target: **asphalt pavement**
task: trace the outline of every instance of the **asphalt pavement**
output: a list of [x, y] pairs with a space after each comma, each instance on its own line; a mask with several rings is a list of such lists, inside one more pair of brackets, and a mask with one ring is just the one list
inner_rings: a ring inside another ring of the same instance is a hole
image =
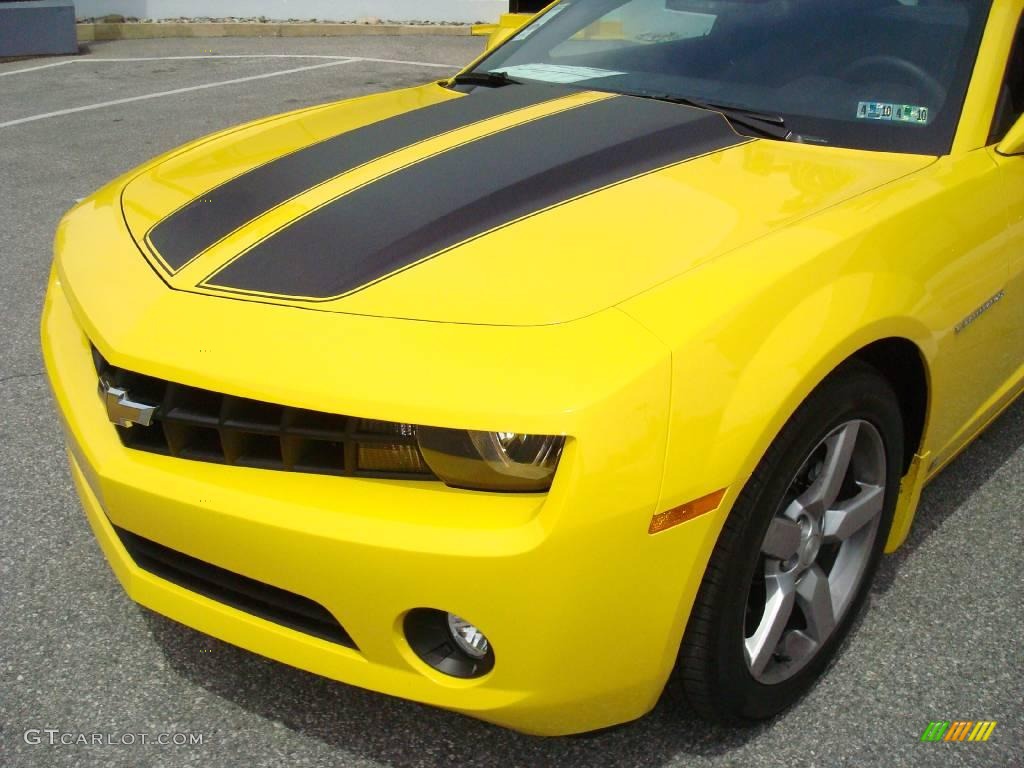
[[[801, 703], [775, 721], [750, 730], [723, 729], [700, 722], [667, 696], [652, 714], [628, 726], [585, 737], [547, 740], [523, 736], [459, 716], [321, 679], [220, 643], [139, 608], [124, 595], [101, 555], [72, 491], [59, 425], [44, 376], [37, 331], [54, 230], [62, 212], [102, 184], [162, 151], [218, 129], [285, 110], [437, 79], [478, 54], [481, 44], [472, 38], [378, 38], [144, 41], [97, 44], [76, 60], [46, 59], [0, 63], [0, 473], [0, 766], [290, 766], [468, 768], [475, 766], [635, 766], [639, 768], [737, 766], [1024, 766], [1024, 553], [1024, 403], [1018, 403], [925, 492], [919, 519], [904, 550], [884, 561], [866, 613], [825, 678]], [[918, 740], [929, 720], [997, 720], [989, 743], [923, 744]], [[202, 744], [142, 744], [140, 735], [181, 734], [201, 735]], [[134, 734], [135, 744], [81, 744], [84, 737]], [[337, 58], [288, 58], [282, 56], [359, 58], [336, 67]]]

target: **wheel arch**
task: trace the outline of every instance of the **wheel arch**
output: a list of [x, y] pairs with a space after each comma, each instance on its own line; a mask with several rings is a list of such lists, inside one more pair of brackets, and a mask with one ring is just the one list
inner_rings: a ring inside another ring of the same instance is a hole
[[756, 446], [747, 457], [748, 472], [743, 473], [730, 491], [730, 503], [740, 493], [748, 477], [800, 407], [824, 381], [855, 360], [868, 364], [880, 373], [893, 388], [904, 420], [904, 452], [902, 458], [903, 479], [900, 496], [885, 551], [892, 552], [902, 544], [913, 522], [921, 492], [923, 476], [918, 458], [924, 453], [932, 398], [929, 358], [925, 347], [914, 338], [926, 339], [917, 323], [890, 319], [864, 328], [832, 347], [829, 353], [821, 357], [817, 366], [806, 368], [804, 374], [791, 389], [783, 407], [765, 425]]
[[922, 446], [929, 414], [931, 388], [927, 363], [919, 347], [907, 338], [890, 337], [869, 344], [853, 354], [848, 360], [860, 360], [870, 365], [881, 373], [896, 393], [904, 421], [905, 441], [903, 463], [904, 474], [910, 470], [914, 457]]
[[[842, 274], [836, 275], [835, 258], [807, 257], [795, 251], [766, 264], [763, 258], [749, 265], [758, 280], [736, 281], [736, 273], [747, 264], [715, 264], [624, 309], [664, 341], [672, 353], [671, 406], [663, 475], [657, 510], [674, 510], [725, 489], [723, 500], [704, 526], [684, 524], [657, 534], [658, 546], [672, 547], [675, 538], [699, 536], [702, 556], [679, 567], [685, 586], [680, 590], [675, 629], [666, 646], [665, 675], [670, 671], [700, 583], [706, 565], [736, 500], [761, 460], [795, 413], [820, 384], [854, 358], [872, 365], [889, 381], [909, 415], [904, 487], [913, 491], [901, 495], [886, 548], [889, 552], [900, 545], [912, 520], [920, 488], [917, 455], [927, 448], [928, 422], [934, 406], [931, 384], [939, 337], [918, 310], [928, 295], [927, 285], [914, 274], [902, 274], [881, 266], [876, 252], [847, 257]], [[689, 307], [698, 321], [679, 321], [679, 307]]]
[[[748, 472], [742, 473], [728, 489], [725, 503], [716, 513], [718, 520], [706, 533], [705, 547], [709, 559], [735, 502], [753, 471], [800, 407], [824, 381], [853, 361], [863, 362], [878, 370], [893, 388], [904, 416], [905, 443], [903, 460], [904, 480], [885, 547], [885, 552], [892, 552], [902, 544], [913, 521], [921, 488], [917, 457], [924, 443], [932, 400], [929, 358], [926, 350], [928, 336], [916, 321], [890, 319], [860, 330], [836, 345], [818, 361], [820, 365], [804, 369], [804, 376], [790, 379], [786, 404], [762, 422], [763, 431], [747, 457]], [[677, 631], [668, 647], [665, 670], [666, 680], [675, 663], [678, 645], [689, 622], [691, 607], [700, 578], [686, 590], [677, 612]], [[914, 336], [925, 340], [924, 344], [912, 340]], [[751, 377], [760, 375], [751, 371]]]

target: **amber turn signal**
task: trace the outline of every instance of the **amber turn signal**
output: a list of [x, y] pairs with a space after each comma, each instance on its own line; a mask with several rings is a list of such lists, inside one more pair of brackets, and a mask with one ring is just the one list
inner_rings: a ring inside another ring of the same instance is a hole
[[699, 499], [655, 515], [652, 519], [649, 528], [649, 534], [655, 534], [663, 531], [718, 509], [726, 493], [726, 489], [722, 489]]

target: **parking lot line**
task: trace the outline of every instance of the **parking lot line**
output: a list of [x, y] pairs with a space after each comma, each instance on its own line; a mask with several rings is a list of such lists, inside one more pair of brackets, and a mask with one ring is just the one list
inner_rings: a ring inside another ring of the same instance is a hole
[[212, 60], [279, 59], [302, 59], [343, 61], [356, 60], [366, 62], [416, 66], [432, 68], [459, 69], [462, 65], [433, 62], [347, 56], [341, 55], [311, 54], [205, 54], [197, 55], [138, 57], [86, 57], [71, 59], [0, 73], [0, 77], [29, 73], [41, 70], [73, 64], [102, 63], [117, 63], [171, 61]]
[[358, 57], [358, 60], [364, 62], [414, 66], [423, 67], [441, 68], [458, 71], [464, 68], [464, 64], [457, 65], [425, 62], [412, 60], [400, 60], [380, 58], [362, 57]]
[[171, 61], [175, 60], [236, 59], [324, 59], [335, 60], [357, 58], [351, 56], [316, 54], [218, 54], [209, 53], [197, 55], [160, 56], [130, 57], [88, 57], [75, 60], [81, 63], [97, 63]]
[[209, 54], [203, 55], [152, 57], [100, 58], [85, 58], [66, 63], [104, 63], [194, 60], [243, 59], [286, 59], [290, 58], [303, 59], [355, 60], [364, 62], [414, 66], [455, 70], [461, 69], [462, 65], [433, 62], [335, 55], [309, 54], [230, 54], [226, 55]]
[[362, 59], [351, 58], [343, 60], [334, 61], [245, 77], [192, 86], [113, 100], [30, 116], [0, 123], [0, 129], [41, 120], [135, 102], [182, 94], [195, 91], [220, 87], [325, 68], [357, 63]]
[[76, 60], [70, 59], [32, 67], [6, 72], [0, 72], [0, 77], [8, 76], [32, 72], [45, 69], [53, 68], [75, 63]]

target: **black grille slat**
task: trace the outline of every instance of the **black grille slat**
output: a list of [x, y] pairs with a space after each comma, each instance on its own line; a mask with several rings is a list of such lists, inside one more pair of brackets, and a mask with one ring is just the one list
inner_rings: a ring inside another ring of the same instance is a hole
[[344, 442], [348, 434], [348, 419], [343, 416], [332, 414], [325, 414], [301, 409], [289, 408], [285, 411], [283, 427], [287, 435], [322, 440]]
[[[220, 426], [220, 414], [223, 396], [216, 393], [176, 384], [169, 383], [161, 409], [163, 420], [179, 422], [188, 425], [216, 428]], [[126, 382], [125, 389], [130, 388], [133, 382]]]
[[[437, 480], [420, 456], [414, 426], [306, 410], [227, 395], [147, 376], [113, 366], [93, 347], [93, 358], [99, 377], [129, 392], [134, 401], [158, 405], [152, 426], [116, 427], [123, 444], [129, 448], [183, 459], [261, 469], [327, 475], [390, 479]], [[385, 458], [407, 454], [411, 447], [413, 459], [396, 468]], [[359, 455], [376, 457], [387, 466], [365, 467]]]
[[226, 428], [269, 435], [279, 435], [283, 428], [284, 415], [287, 409], [267, 403], [232, 397], [223, 397], [223, 403], [221, 411], [221, 425]]
[[263, 619], [354, 649], [359, 650], [351, 637], [330, 613], [321, 605], [307, 598], [272, 586], [213, 565], [158, 544], [121, 528], [114, 527], [122, 543], [139, 567], [159, 577], [186, 589]]

